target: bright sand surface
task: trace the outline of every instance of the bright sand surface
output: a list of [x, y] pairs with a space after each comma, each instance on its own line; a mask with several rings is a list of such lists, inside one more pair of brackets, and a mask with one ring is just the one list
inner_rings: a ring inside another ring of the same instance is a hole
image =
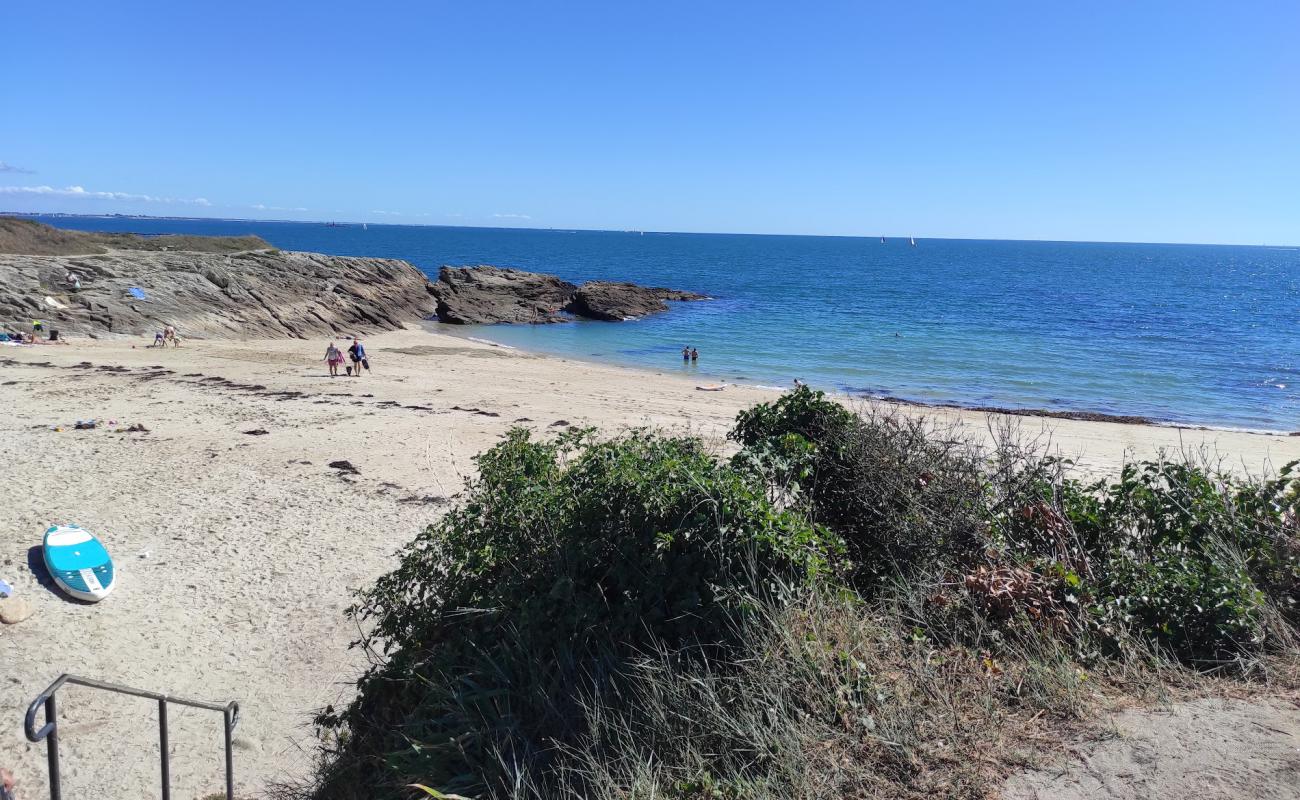
[[[310, 766], [312, 711], [345, 698], [365, 659], [347, 646], [357, 631], [343, 614], [351, 592], [395, 565], [395, 551], [441, 512], [473, 467], [472, 458], [516, 423], [544, 431], [567, 423], [617, 429], [647, 425], [706, 436], [720, 448], [737, 411], [777, 393], [743, 386], [705, 393], [684, 377], [544, 357], [413, 329], [367, 340], [374, 371], [360, 378], [328, 378], [322, 362], [326, 341], [190, 341], [181, 349], [155, 350], [126, 341], [77, 341], [65, 346], [0, 347], [0, 466], [0, 575], [36, 607], [32, 619], [0, 629], [0, 764], [17, 772], [25, 798], [46, 798], [44, 746], [26, 743], [19, 722], [28, 702], [62, 671], [200, 699], [240, 701], [244, 713], [236, 735], [236, 780], [246, 792], [301, 775]], [[65, 797], [150, 797], [159, 791], [156, 710], [151, 702], [70, 688], [59, 695]], [[1023, 436], [1045, 437], [1089, 473], [1112, 471], [1127, 457], [1152, 457], [1162, 448], [1206, 446], [1239, 470], [1256, 471], [1300, 458], [1300, 437], [1016, 417]], [[118, 564], [118, 589], [99, 605], [76, 604], [45, 584], [39, 548], [43, 528], [55, 521], [76, 521], [100, 535]], [[222, 788], [220, 716], [174, 706], [170, 712], [173, 797], [189, 800]], [[968, 411], [902, 408], [983, 438], [1006, 420]], [[79, 417], [119, 423], [86, 431], [71, 429]], [[360, 473], [348, 476], [326, 465], [347, 459]], [[150, 433], [114, 433], [131, 422], [144, 424]]]

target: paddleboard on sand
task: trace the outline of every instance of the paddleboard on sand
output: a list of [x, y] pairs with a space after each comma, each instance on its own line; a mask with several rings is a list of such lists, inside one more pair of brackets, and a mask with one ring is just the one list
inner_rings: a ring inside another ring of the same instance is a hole
[[94, 535], [74, 524], [60, 524], [49, 527], [44, 536], [43, 554], [46, 566], [57, 585], [65, 592], [75, 598], [97, 603], [104, 598], [113, 590], [115, 583], [114, 567], [110, 556], [102, 544]]

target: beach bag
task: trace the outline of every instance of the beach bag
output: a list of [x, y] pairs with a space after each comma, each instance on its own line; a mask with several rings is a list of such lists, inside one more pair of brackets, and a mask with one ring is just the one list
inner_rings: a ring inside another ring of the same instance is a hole
[[365, 368], [366, 372], [370, 370], [370, 366], [366, 357], [361, 360], [361, 365]]

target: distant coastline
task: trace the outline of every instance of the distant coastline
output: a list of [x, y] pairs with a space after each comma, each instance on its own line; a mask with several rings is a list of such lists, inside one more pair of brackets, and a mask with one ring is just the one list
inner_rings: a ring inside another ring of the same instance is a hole
[[[514, 226], [451, 224], [423, 222], [397, 222], [366, 219], [305, 219], [127, 214], [90, 214], [86, 213], [0, 210], [0, 216], [15, 216], [37, 218], [94, 219], [127, 219], [140, 220], [288, 224], [346, 227], [359, 226], [481, 230], [526, 231], [561, 233], [586, 233], [673, 236], [738, 236], [848, 239], [870, 241], [882, 238], [878, 233], [817, 233], [661, 230], [617, 228], [586, 228], [567, 226]], [[946, 235], [916, 235], [908, 233], [885, 234], [884, 238], [897, 242], [913, 238], [918, 242], [1011, 242], [1057, 244], [1088, 244], [1145, 246], [1232, 247], [1279, 249], [1300, 251], [1300, 244], [1260, 242], [1246, 243], [1204, 242], [1175, 242], [1056, 238], [1052, 237], [1040, 238], [967, 237]]]

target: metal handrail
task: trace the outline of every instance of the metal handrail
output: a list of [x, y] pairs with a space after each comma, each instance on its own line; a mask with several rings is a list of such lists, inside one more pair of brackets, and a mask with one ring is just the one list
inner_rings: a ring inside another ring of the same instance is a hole
[[[64, 673], [32, 701], [28, 708], [25, 719], [25, 735], [32, 742], [46, 741], [50, 780], [50, 800], [61, 800], [60, 771], [59, 767], [56, 692], [66, 684], [76, 685], [155, 700], [158, 704], [163, 800], [170, 800], [170, 766], [169, 761], [167, 704], [173, 703], [196, 708], [222, 712], [224, 720], [226, 777], [226, 800], [234, 800], [233, 787], [233, 762], [232, 733], [239, 720], [239, 704], [234, 701], [222, 704], [190, 700]], [[35, 726], [37, 712], [43, 705], [45, 709], [45, 723], [39, 730]]]

